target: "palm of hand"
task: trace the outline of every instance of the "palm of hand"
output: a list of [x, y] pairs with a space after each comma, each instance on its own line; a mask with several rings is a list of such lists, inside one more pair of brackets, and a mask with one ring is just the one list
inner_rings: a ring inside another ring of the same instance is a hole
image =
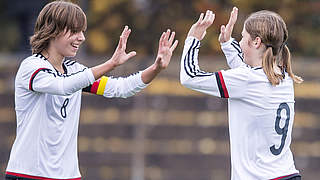
[[205, 18], [203, 13], [201, 13], [199, 18], [197, 22], [194, 24], [192, 26], [189, 31], [188, 36], [192, 36], [198, 39], [198, 40], [202, 40], [204, 37], [206, 33], [206, 29], [210, 27], [212, 24], [214, 20], [215, 16], [212, 11], [208, 10], [206, 13]]
[[113, 64], [116, 66], [118, 66], [126, 62], [127, 60], [136, 55], [136, 52], [134, 51], [128, 53], [124, 52], [126, 51], [126, 46], [127, 40], [131, 32], [131, 30], [127, 27], [129, 26], [125, 26], [125, 27], [120, 37], [120, 39], [117, 47], [111, 59], [112, 59]]
[[236, 7], [234, 7], [230, 15], [230, 17], [227, 25], [226, 26], [222, 25], [220, 31], [219, 37], [218, 39], [220, 43], [222, 43], [227, 42], [231, 37], [231, 33], [232, 35], [233, 28], [237, 20], [238, 10]]
[[171, 50], [170, 52], [170, 47], [165, 45], [163, 46], [159, 46], [157, 58], [157, 62], [159, 66], [161, 69], [165, 69], [168, 65], [170, 61], [172, 54]]
[[[167, 30], [167, 32], [164, 32], [160, 38], [159, 43], [158, 53], [157, 56], [155, 63], [156, 67], [160, 69], [164, 69], [168, 66], [171, 59], [172, 54], [178, 43], [177, 39], [173, 44], [175, 33], [175, 32], [170, 33], [170, 30]], [[170, 35], [171, 33], [171, 37]]]

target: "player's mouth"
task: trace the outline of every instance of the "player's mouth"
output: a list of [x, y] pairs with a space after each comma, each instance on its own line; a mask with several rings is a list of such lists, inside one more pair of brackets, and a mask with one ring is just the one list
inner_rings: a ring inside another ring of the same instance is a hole
[[79, 49], [80, 44], [75, 43], [71, 43], [71, 46], [77, 50]]

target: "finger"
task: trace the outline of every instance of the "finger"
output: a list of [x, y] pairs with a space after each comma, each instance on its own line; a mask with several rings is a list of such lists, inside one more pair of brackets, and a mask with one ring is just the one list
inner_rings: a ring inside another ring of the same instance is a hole
[[169, 40], [169, 46], [172, 45], [173, 39], [174, 41], [175, 33], [176, 32], [172, 32], [170, 37]]
[[204, 13], [201, 13], [199, 18], [197, 22], [197, 24], [200, 24], [203, 20]]
[[207, 10], [206, 13], [205, 17], [202, 22], [203, 23], [208, 22], [210, 18], [211, 11], [209, 10]]
[[135, 51], [131, 51], [131, 52], [127, 54], [128, 59], [132, 58], [133, 57], [137, 54]]
[[225, 33], [226, 28], [223, 24], [220, 29], [220, 32], [223, 36]]
[[165, 32], [163, 32], [160, 38], [159, 43], [159, 47], [163, 45], [163, 41], [165, 36]]
[[118, 48], [121, 49], [123, 45], [123, 36], [120, 36], [120, 38], [118, 44]]
[[128, 28], [128, 26], [125, 26], [125, 27], [122, 32], [121, 35], [121, 36], [125, 36], [124, 35]]
[[126, 30], [125, 34], [123, 38], [123, 46], [126, 47], [127, 41], [130, 34], [131, 33], [131, 29], [127, 29], [127, 32]]
[[178, 44], [178, 40], [175, 40], [174, 44], [170, 47], [170, 51], [173, 52], [177, 46]]
[[170, 31], [172, 30], [168, 29], [165, 34], [164, 41], [164, 45], [167, 46], [168, 44], [168, 39], [170, 35]]
[[225, 27], [223, 24], [220, 28], [220, 33], [218, 39], [219, 42], [221, 43], [225, 41], [224, 39], [225, 35]]
[[210, 21], [211, 19], [210, 23], [212, 24], [214, 22], [215, 18], [215, 14], [213, 13], [212, 12], [211, 17]]
[[227, 30], [232, 30], [234, 25], [236, 22], [238, 13], [238, 9], [235, 7], [234, 7], [230, 15], [230, 16], [227, 26], [226, 25]]

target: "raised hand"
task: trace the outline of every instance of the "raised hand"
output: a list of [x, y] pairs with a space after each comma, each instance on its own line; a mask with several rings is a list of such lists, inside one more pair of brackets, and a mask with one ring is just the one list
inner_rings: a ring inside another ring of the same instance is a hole
[[126, 25], [120, 37], [120, 39], [117, 47], [111, 59], [110, 60], [114, 66], [115, 67], [120, 65], [126, 62], [127, 60], [136, 55], [136, 52], [134, 51], [132, 51], [128, 53], [124, 52], [126, 51], [126, 48], [127, 40], [131, 32], [131, 29], [127, 28], [129, 27], [127, 26]]
[[[171, 59], [172, 54], [176, 47], [177, 47], [178, 41], [179, 40], [174, 40], [175, 34], [175, 32], [172, 32], [172, 34], [169, 28], [166, 32], [163, 32], [160, 38], [159, 43], [158, 53], [154, 64], [156, 68], [157, 69], [161, 70], [166, 68], [168, 65]], [[173, 40], [174, 42], [173, 44]]]
[[226, 26], [224, 25], [221, 26], [219, 37], [218, 39], [220, 43], [227, 42], [231, 37], [232, 32], [235, 24], [237, 20], [238, 12], [238, 8], [234, 7], [230, 15], [229, 21], [227, 25]]
[[201, 13], [199, 18], [197, 22], [194, 24], [192, 26], [189, 31], [188, 36], [192, 36], [198, 39], [198, 40], [202, 40], [204, 37], [206, 33], [206, 29], [210, 27], [212, 24], [215, 18], [215, 14], [212, 11], [208, 10], [207, 10], [205, 15], [205, 17], [203, 13]]

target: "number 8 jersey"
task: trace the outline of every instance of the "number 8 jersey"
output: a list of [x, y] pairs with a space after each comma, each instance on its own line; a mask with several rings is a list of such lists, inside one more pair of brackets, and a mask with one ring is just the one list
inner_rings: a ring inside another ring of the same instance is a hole
[[16, 138], [12, 148], [9, 161], [6, 172], [7, 176], [16, 178], [43, 179], [80, 179], [81, 177], [78, 165], [77, 140], [79, 121], [82, 91], [89, 92], [107, 97], [128, 97], [133, 95], [137, 92], [146, 87], [141, 78], [141, 72], [125, 78], [113, 78], [104, 76], [99, 80], [96, 81], [90, 69], [72, 60], [65, 60], [62, 65], [64, 69], [64, 74], [57, 71], [43, 55], [39, 54], [35, 54], [23, 60], [16, 75], [15, 86], [15, 106], [17, 122], [17, 129]]
[[261, 180], [272, 179], [298, 173], [294, 164], [292, 152], [290, 151], [291, 137], [294, 118], [294, 96], [293, 81], [286, 72], [282, 73], [285, 77], [281, 83], [276, 86], [272, 86], [261, 67], [250, 67], [242, 61], [242, 53], [239, 45], [236, 41], [232, 39], [222, 44], [222, 49], [227, 59], [228, 65], [232, 68], [228, 70], [213, 73], [201, 71], [198, 64], [198, 54], [200, 46], [200, 41], [192, 37], [188, 37], [185, 42], [184, 50], [181, 60], [180, 82], [188, 88], [211, 95], [223, 98], [228, 98], [229, 131], [230, 135], [231, 159], [231, 180]]

